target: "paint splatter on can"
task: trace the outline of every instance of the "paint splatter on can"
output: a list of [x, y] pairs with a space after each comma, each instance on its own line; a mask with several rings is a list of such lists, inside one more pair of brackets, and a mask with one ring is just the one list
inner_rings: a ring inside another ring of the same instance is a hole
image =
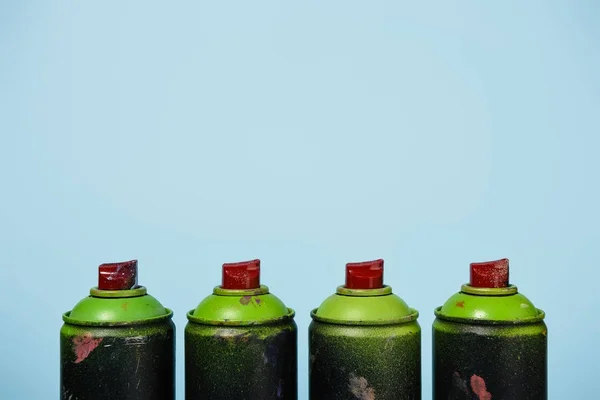
[[286, 307], [281, 300], [269, 292], [269, 287], [260, 284], [260, 259], [246, 262], [223, 264], [222, 285], [214, 288], [213, 293], [204, 299], [196, 308], [187, 314], [188, 322], [185, 331], [185, 380], [186, 400], [208, 399], [213, 400], [274, 400], [278, 399], [297, 400], [297, 327], [294, 321], [294, 311]]
[[392, 287], [383, 284], [383, 259], [360, 263], [350, 263], [346, 265], [346, 285], [338, 287], [336, 292], [311, 312], [312, 321], [309, 328], [309, 391], [311, 400], [386, 400], [421, 399], [421, 330], [417, 321], [418, 312], [410, 307], [399, 297], [392, 293]]
[[172, 311], [162, 306], [160, 302], [147, 293], [147, 288], [137, 285], [137, 260], [99, 265], [99, 285], [90, 290], [90, 296], [85, 298], [63, 315], [64, 323], [60, 332], [60, 352], [61, 356], [60, 377], [60, 399], [65, 400], [91, 400], [120, 399], [143, 400], [175, 400], [175, 394], [175, 329], [172, 319]]
[[547, 328], [544, 322], [544, 312], [538, 309], [513, 285], [509, 284], [509, 262], [507, 258], [495, 261], [470, 264], [471, 282], [465, 285], [442, 306], [435, 310], [436, 319], [433, 325], [433, 400], [450, 399], [476, 399], [480, 400], [503, 399], [542, 400], [547, 399]]

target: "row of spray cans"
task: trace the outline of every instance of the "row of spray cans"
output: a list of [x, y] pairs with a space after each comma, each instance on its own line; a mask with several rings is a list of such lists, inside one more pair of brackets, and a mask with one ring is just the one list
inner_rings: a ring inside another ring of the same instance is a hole
[[[547, 398], [547, 333], [543, 311], [538, 309], [510, 283], [508, 259], [470, 265], [470, 282], [435, 311], [433, 330], [433, 399], [528, 399], [543, 400]], [[175, 327], [172, 321], [173, 313], [137, 283], [137, 261], [100, 265], [98, 285], [70, 311], [64, 314], [60, 337], [61, 367], [61, 400], [121, 399], [126, 400], [175, 400]], [[410, 307], [383, 282], [383, 259], [367, 262], [346, 264], [346, 282], [311, 313], [312, 321], [309, 327], [309, 399], [314, 400], [380, 400], [421, 399], [421, 331], [416, 310]], [[222, 284], [187, 314], [188, 323], [185, 329], [185, 396], [186, 400], [244, 400], [297, 399], [297, 329], [293, 311], [260, 282], [260, 260], [222, 265]]]

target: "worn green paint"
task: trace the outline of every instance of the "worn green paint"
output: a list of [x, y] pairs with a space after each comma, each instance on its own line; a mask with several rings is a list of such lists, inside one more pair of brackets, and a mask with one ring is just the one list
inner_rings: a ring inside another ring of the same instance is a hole
[[516, 287], [512, 285], [507, 288], [475, 288], [468, 285], [463, 285], [462, 290], [448, 299], [443, 306], [435, 310], [436, 317], [451, 320], [475, 321], [480, 323], [495, 322], [509, 322], [514, 323], [543, 321], [544, 315], [543, 311], [537, 309], [529, 299], [519, 292]]
[[311, 400], [342, 400], [358, 399], [362, 400], [413, 399], [421, 399], [421, 330], [417, 321], [418, 312], [410, 307], [387, 286], [377, 289], [350, 290], [340, 286], [334, 295], [327, 298], [321, 306], [311, 312], [312, 321], [309, 327], [309, 392]]
[[399, 296], [393, 294], [390, 286], [385, 286], [379, 289], [358, 289], [350, 290], [341, 286], [337, 288], [336, 293], [328, 297], [314, 312], [314, 318], [323, 322], [346, 324], [353, 325], [355, 324], [366, 323], [370, 325], [379, 323], [386, 324], [410, 321], [418, 317], [418, 313], [410, 308]]
[[122, 322], [126, 324], [137, 323], [146, 320], [160, 319], [170, 313], [157, 299], [147, 293], [145, 288], [141, 287], [133, 290], [111, 291], [101, 291], [94, 288], [90, 290], [90, 296], [86, 297], [76, 304], [70, 312], [64, 314], [63, 318], [66, 323], [80, 325], [94, 325], [107, 323], [113, 325]]
[[213, 325], [223, 325], [227, 324], [232, 325], [265, 323], [282, 318], [287, 316], [290, 312], [283, 302], [277, 297], [270, 293], [267, 286], [263, 285], [257, 289], [235, 290], [227, 290], [216, 287], [213, 291], [213, 293], [200, 302], [196, 309], [191, 312], [188, 316], [189, 320], [198, 323]]
[[117, 291], [99, 291], [94, 287], [90, 292], [90, 296], [82, 300], [70, 311], [62, 315], [64, 323], [60, 330], [61, 378], [60, 396], [65, 400], [82, 399], [91, 400], [111, 398], [118, 398], [154, 400], [175, 399], [175, 327], [172, 321], [172, 311], [164, 307], [153, 297], [147, 294], [145, 288], [141, 287], [133, 290]]
[[547, 399], [547, 327], [543, 320], [545, 316], [544, 312], [538, 309], [514, 286], [497, 289], [482, 289], [463, 285], [461, 292], [455, 294], [442, 306], [435, 310], [436, 319], [433, 325], [433, 400], [455, 398], [455, 399], [492, 398]]
[[286, 307], [281, 300], [269, 292], [269, 288], [263, 285], [259, 289], [241, 290], [225, 290], [218, 287], [195, 308], [187, 314], [188, 323], [185, 329], [185, 375], [186, 399], [236, 400], [271, 399], [297, 400], [297, 327], [294, 321], [294, 311]]

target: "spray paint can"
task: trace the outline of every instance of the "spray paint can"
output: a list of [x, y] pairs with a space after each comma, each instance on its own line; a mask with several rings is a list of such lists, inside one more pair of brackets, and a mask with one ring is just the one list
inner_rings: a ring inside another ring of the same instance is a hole
[[187, 400], [209, 399], [214, 400], [269, 400], [274, 399], [297, 400], [297, 327], [294, 321], [294, 310], [287, 308], [281, 300], [269, 292], [269, 287], [260, 284], [260, 259], [245, 262], [224, 264], [222, 271], [222, 285], [214, 288], [213, 293], [200, 302], [196, 309], [187, 313], [188, 321], [185, 331], [185, 387]]
[[383, 259], [360, 263], [350, 263], [346, 265], [346, 286], [341, 286], [316, 309], [311, 312], [312, 321], [309, 328], [309, 391], [311, 400], [386, 400], [421, 399], [421, 330], [417, 321], [418, 312], [410, 307], [399, 297], [392, 293], [392, 287], [383, 284]]
[[436, 319], [433, 325], [433, 399], [475, 399], [484, 400], [497, 399], [542, 400], [547, 399], [547, 328], [544, 322], [544, 312], [538, 309], [513, 285], [509, 284], [509, 259], [470, 264], [470, 283], [462, 285], [461, 291], [452, 296], [444, 305], [435, 310]]
[[90, 296], [83, 299], [70, 311], [62, 315], [64, 323], [60, 331], [60, 352], [61, 356], [60, 377], [60, 398], [64, 400], [95, 400], [116, 399], [139, 400], [175, 400], [175, 329], [172, 319], [172, 311], [162, 306], [159, 301], [147, 293], [147, 288], [137, 285], [137, 260], [125, 262], [99, 265], [99, 285], [90, 290]]

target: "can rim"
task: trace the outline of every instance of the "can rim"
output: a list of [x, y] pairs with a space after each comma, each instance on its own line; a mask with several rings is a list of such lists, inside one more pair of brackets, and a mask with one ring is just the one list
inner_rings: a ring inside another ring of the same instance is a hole
[[499, 288], [490, 288], [474, 287], [467, 283], [461, 286], [461, 292], [474, 295], [487, 296], [507, 296], [519, 293], [518, 292], [518, 287], [512, 284], [505, 287]]
[[392, 287], [388, 285], [384, 285], [380, 288], [368, 289], [354, 289], [348, 288], [343, 285], [341, 285], [336, 288], [336, 293], [341, 295], [359, 297], [368, 297], [383, 296], [387, 295], [392, 294]]
[[101, 290], [96, 286], [90, 289], [90, 296], [94, 297], [105, 298], [120, 298], [139, 297], [147, 294], [147, 289], [143, 286], [139, 286], [133, 289], [123, 290]]
[[193, 315], [195, 309], [190, 310], [187, 314], [187, 318], [189, 322], [202, 325], [219, 326], [247, 326], [266, 325], [275, 324], [289, 320], [293, 320], [295, 315], [295, 311], [288, 307], [288, 313], [285, 315], [280, 317], [262, 320], [255, 321], [233, 320], [211, 320], [199, 317]]
[[536, 309], [538, 313], [536, 316], [523, 318], [512, 320], [493, 320], [473, 318], [452, 317], [446, 315], [441, 312], [442, 306], [438, 306], [440, 307], [435, 308], [434, 313], [436, 318], [441, 320], [462, 323], [467, 324], [488, 325], [517, 325], [532, 324], [540, 322], [544, 320], [545, 316], [545, 312], [537, 307]]
[[254, 296], [268, 294], [270, 293], [268, 286], [264, 285], [259, 285], [261, 286], [257, 288], [247, 289], [224, 289], [220, 286], [213, 287], [213, 295], [228, 296], [238, 297], [245, 296]]
[[318, 316], [315, 312], [319, 309], [317, 307], [310, 312], [311, 317], [314, 321], [326, 323], [331, 324], [351, 326], [372, 326], [393, 325], [404, 324], [414, 322], [418, 319], [419, 313], [416, 309], [410, 308], [409, 309], [411, 313], [408, 315], [399, 318], [383, 320], [374, 320], [370, 321], [360, 320], [341, 320], [330, 318]]
[[71, 311], [65, 312], [62, 317], [64, 322], [69, 325], [86, 326], [114, 327], [137, 325], [151, 324], [159, 322], [165, 320], [172, 319], [173, 315], [173, 311], [171, 309], [164, 307], [167, 313], [163, 315], [147, 318], [128, 321], [88, 321], [70, 318], [69, 316]]

